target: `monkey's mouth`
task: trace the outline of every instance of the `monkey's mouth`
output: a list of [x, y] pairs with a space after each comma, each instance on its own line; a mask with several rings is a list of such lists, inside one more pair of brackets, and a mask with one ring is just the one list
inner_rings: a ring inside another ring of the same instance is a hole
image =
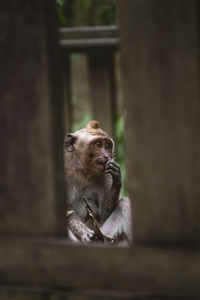
[[105, 168], [105, 167], [107, 160], [102, 158], [103, 159], [100, 158], [96, 160], [96, 164], [101, 167], [104, 168]]

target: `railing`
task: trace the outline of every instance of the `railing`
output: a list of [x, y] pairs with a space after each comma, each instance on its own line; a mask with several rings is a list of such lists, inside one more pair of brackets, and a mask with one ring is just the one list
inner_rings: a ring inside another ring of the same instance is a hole
[[70, 59], [70, 53], [86, 53], [88, 56], [89, 77], [91, 90], [92, 101], [91, 105], [92, 109], [93, 118], [100, 120], [105, 130], [113, 136], [114, 136], [114, 122], [116, 114], [116, 90], [115, 67], [115, 63], [114, 56], [119, 46], [120, 40], [117, 26], [99, 26], [95, 27], [83, 27], [63, 28], [59, 28], [59, 44], [62, 48], [63, 52], [63, 57], [66, 82], [66, 92], [68, 117], [69, 123], [68, 125], [70, 129], [73, 122], [73, 112], [72, 101], [71, 82]]

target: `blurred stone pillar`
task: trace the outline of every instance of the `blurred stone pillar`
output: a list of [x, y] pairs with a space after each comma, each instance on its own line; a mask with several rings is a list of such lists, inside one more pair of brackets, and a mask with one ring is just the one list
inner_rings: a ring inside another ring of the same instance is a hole
[[33, 235], [64, 235], [64, 211], [62, 146], [63, 148], [63, 102], [61, 92], [62, 83], [57, 38], [57, 31], [55, 1], [46, 1], [40, 0], [28, 1], [24, 0], [6, 1], [2, 0], [0, 4], [1, 33], [0, 46], [0, 59], [1, 63], [0, 82], [0, 93], [1, 97], [0, 106], [0, 169], [1, 173], [0, 186], [0, 234]]
[[200, 140], [199, 136], [200, 124], [199, 53], [199, 8], [198, 1], [176, 0], [172, 1], [164, 0], [124, 0], [119, 2], [119, 11], [121, 34], [121, 59], [124, 99], [126, 114], [126, 140], [129, 192], [133, 201], [134, 211], [134, 233], [136, 241], [163, 243], [183, 243], [200, 244], [200, 224], [199, 220], [200, 198], [199, 180], [200, 176]]

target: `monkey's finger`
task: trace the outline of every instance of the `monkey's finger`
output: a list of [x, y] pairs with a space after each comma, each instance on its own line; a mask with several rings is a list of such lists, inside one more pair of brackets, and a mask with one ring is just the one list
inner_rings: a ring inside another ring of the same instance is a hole
[[113, 159], [112, 159], [108, 161], [107, 164], [111, 163], [119, 166], [119, 164]]
[[106, 168], [110, 166], [112, 166], [120, 170], [120, 165], [115, 161], [110, 161], [106, 164]]
[[113, 160], [111, 160], [107, 162], [106, 167], [109, 166], [114, 166], [119, 169], [120, 169], [120, 165], [115, 161]]
[[109, 169], [107, 170], [103, 173], [108, 174], [109, 174], [116, 178], [121, 178], [121, 174], [119, 172], [112, 169]]
[[121, 180], [121, 174], [120, 173], [113, 170], [108, 170], [103, 173], [105, 174], [109, 174], [114, 178], [118, 180]]
[[121, 173], [120, 168], [119, 168], [114, 165], [111, 164], [109, 165], [105, 168], [105, 171], [112, 170], [115, 172], [119, 173], [120, 174]]
[[118, 175], [120, 175], [120, 173], [116, 170], [110, 168], [104, 171], [105, 174], [110, 173]]

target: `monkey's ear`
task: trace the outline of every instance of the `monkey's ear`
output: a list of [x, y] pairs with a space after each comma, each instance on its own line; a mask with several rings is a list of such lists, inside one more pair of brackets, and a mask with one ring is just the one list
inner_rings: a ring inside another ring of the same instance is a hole
[[72, 152], [74, 148], [75, 147], [73, 147], [77, 139], [78, 138], [74, 135], [70, 133], [66, 135], [65, 140], [64, 146], [65, 148], [68, 152]]

